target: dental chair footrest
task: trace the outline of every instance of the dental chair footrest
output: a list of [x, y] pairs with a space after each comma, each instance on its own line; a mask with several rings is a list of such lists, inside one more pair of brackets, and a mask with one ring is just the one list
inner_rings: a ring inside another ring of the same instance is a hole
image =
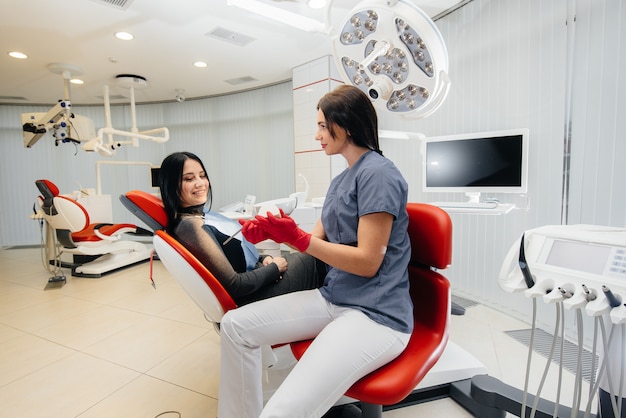
[[115, 254], [105, 254], [87, 263], [77, 266], [72, 269], [72, 276], [90, 278], [97, 278], [101, 277], [105, 274], [138, 264], [149, 260], [151, 249], [147, 248], [143, 251], [136, 251], [127, 253]]

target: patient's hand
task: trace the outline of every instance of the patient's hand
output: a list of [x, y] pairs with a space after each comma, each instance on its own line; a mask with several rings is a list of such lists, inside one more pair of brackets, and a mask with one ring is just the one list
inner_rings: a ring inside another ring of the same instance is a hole
[[280, 273], [284, 273], [287, 269], [288, 266], [287, 261], [284, 257], [273, 257], [272, 262], [274, 262], [277, 266], [279, 269]]

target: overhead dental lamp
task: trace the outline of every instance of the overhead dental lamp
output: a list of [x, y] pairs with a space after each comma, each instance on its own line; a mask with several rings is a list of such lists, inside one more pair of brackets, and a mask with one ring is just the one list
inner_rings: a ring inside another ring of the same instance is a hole
[[330, 23], [331, 0], [326, 4], [326, 22], [322, 22], [266, 4], [258, 0], [228, 0], [227, 4], [235, 6], [308, 32], [322, 33], [331, 36], [333, 54], [343, 81], [359, 88], [367, 94], [379, 111], [391, 112], [413, 118], [422, 118], [431, 114], [440, 107], [447, 95], [450, 85], [447, 50], [442, 36], [430, 17], [409, 0], [361, 0], [338, 25]]
[[434, 22], [420, 9], [407, 0], [370, 0], [360, 2], [336, 29], [332, 37], [334, 59], [344, 81], [357, 87], [366, 93], [379, 110], [405, 115], [412, 118], [422, 118], [431, 114], [440, 107], [448, 93], [450, 85], [448, 74], [448, 56], [444, 41]]

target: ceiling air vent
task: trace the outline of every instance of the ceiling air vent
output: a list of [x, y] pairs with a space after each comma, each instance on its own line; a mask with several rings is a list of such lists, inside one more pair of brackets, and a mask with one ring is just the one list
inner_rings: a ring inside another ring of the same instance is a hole
[[205, 34], [207, 36], [212, 37], [216, 39], [224, 41], [240, 46], [244, 46], [250, 43], [255, 40], [255, 38], [242, 34], [238, 33], [219, 27], [218, 27]]
[[245, 77], [241, 77], [225, 80], [228, 83], [232, 85], [237, 85], [246, 83], [254, 81], [258, 81], [258, 80], [252, 77], [248, 76], [243, 76]]
[[[128, 98], [122, 95], [118, 95], [109, 95], [109, 99], [112, 100], [128, 100]], [[101, 100], [104, 100], [104, 96], [95, 96]]]
[[114, 7], [118, 9], [125, 10], [131, 5], [134, 0], [92, 0], [92, 1], [109, 6]]
[[0, 96], [0, 100], [5, 101], [23, 101], [27, 100], [26, 97], [20, 96]]

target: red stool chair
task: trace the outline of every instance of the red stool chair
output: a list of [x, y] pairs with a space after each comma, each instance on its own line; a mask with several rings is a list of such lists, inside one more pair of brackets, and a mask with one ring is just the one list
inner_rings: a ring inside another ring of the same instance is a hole
[[[410, 292], [414, 307], [414, 328], [407, 347], [401, 355], [386, 365], [359, 380], [346, 392], [346, 396], [361, 401], [362, 417], [367, 418], [382, 417], [382, 406], [399, 403], [410, 394], [441, 356], [447, 343], [451, 305], [450, 286], [448, 280], [435, 269], [444, 269], [450, 265], [452, 252], [452, 225], [450, 217], [444, 210], [432, 205], [416, 203], [409, 203], [407, 207], [409, 218], [408, 230], [412, 248], [409, 268]], [[292, 350], [297, 360], [301, 357], [313, 340], [291, 343]]]

